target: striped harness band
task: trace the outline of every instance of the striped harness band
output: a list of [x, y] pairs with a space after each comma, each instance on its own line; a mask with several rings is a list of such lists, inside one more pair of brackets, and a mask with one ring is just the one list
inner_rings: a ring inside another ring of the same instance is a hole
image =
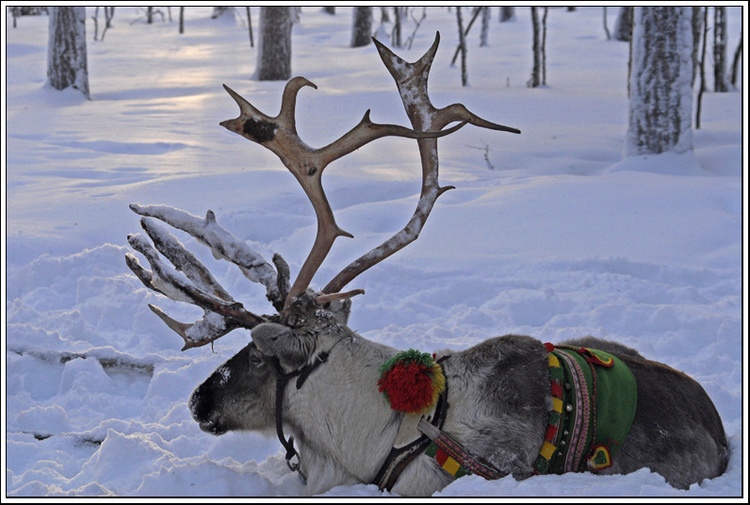
[[545, 344], [549, 352], [548, 358], [553, 406], [550, 413], [544, 442], [534, 465], [535, 473], [540, 474], [589, 471], [598, 472], [610, 467], [632, 425], [637, 403], [637, 386], [631, 371], [621, 360], [608, 353], [593, 349]]

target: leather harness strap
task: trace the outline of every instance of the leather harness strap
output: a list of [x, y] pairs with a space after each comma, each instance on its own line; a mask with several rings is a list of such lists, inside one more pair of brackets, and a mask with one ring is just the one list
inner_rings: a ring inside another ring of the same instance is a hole
[[[300, 458], [299, 454], [294, 447], [294, 437], [291, 435], [287, 441], [283, 432], [283, 423], [282, 419], [283, 399], [285, 388], [289, 381], [294, 377], [299, 376], [296, 383], [296, 388], [300, 389], [305, 381], [316, 368], [327, 361], [329, 354], [328, 352], [321, 352], [313, 363], [300, 369], [287, 373], [283, 371], [278, 358], [274, 357], [273, 361], [277, 374], [275, 413], [276, 429], [277, 435], [281, 443], [287, 452], [285, 457], [287, 465], [291, 471], [297, 471], [304, 482], [307, 478], [300, 468]], [[294, 464], [291, 460], [295, 457], [298, 459]]]
[[[432, 442], [426, 435], [422, 434], [417, 439], [402, 447], [393, 447], [390, 452], [373, 481], [373, 483], [377, 484], [380, 490], [386, 490], [390, 491], [405, 468], [418, 456], [423, 453]], [[435, 412], [431, 424], [437, 428], [441, 428], [445, 420], [448, 405], [446, 397], [447, 395], [447, 390], [439, 396]]]
[[[395, 446], [392, 449], [373, 480], [380, 490], [391, 490], [404, 469], [417, 457], [421, 454], [429, 447], [432, 442], [430, 438], [422, 433], [417, 439], [401, 447]], [[439, 429], [443, 426], [446, 416], [448, 405], [447, 399], [448, 389], [448, 385], [446, 380], [445, 390], [439, 396], [431, 422], [432, 425]], [[439, 364], [448, 359], [449, 355], [440, 358], [436, 361]]]

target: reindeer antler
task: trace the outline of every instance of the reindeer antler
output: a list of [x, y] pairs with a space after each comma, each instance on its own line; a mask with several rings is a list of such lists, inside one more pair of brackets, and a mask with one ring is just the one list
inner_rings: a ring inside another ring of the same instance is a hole
[[[454, 104], [438, 110], [432, 104], [427, 91], [429, 74], [439, 43], [440, 37], [438, 32], [431, 47], [420, 59], [413, 63], [406, 62], [373, 37], [374, 42], [385, 65], [395, 80], [407, 114], [415, 131], [440, 130], [451, 122], [460, 121], [462, 125], [469, 123], [480, 127], [519, 134], [520, 130], [487, 121], [470, 112], [461, 104]], [[422, 185], [420, 197], [413, 215], [405, 227], [382, 244], [352, 262], [331, 280], [323, 289], [323, 293], [334, 293], [339, 291], [358, 275], [406, 246], [417, 239], [438, 197], [446, 191], [455, 188], [451, 186], [440, 187], [438, 180], [438, 161], [437, 138], [419, 138], [418, 143], [422, 166]]]
[[[154, 219], [160, 220], [191, 235], [211, 249], [215, 257], [235, 263], [247, 278], [266, 286], [266, 294], [280, 315], [286, 312], [295, 298], [305, 291], [338, 236], [352, 236], [337, 225], [321, 183], [322, 171], [332, 162], [378, 138], [392, 136], [417, 139], [422, 167], [422, 188], [416, 210], [406, 226], [381, 245], [352, 262], [330, 281], [315, 301], [320, 304], [360, 294], [363, 290], [341, 291], [356, 276], [417, 239], [438, 197], [452, 186], [441, 187], [438, 182], [437, 138], [453, 133], [468, 123], [493, 130], [521, 133], [517, 129], [489, 122], [468, 111], [461, 103], [438, 109], [432, 105], [427, 92], [428, 75], [439, 44], [439, 32], [431, 48], [415, 63], [407, 63], [374, 39], [381, 58], [395, 80], [413, 129], [396, 125], [372, 123], [369, 109], [357, 125], [331, 144], [317, 149], [310, 147], [301, 140], [296, 130], [295, 112], [297, 95], [301, 88], [315, 85], [303, 77], [294, 77], [285, 87], [279, 114], [274, 117], [264, 114], [227, 86], [223, 86], [240, 107], [238, 118], [221, 122], [222, 126], [273, 151], [299, 182], [315, 210], [318, 226], [314, 244], [293, 284], [290, 288], [288, 266], [278, 254], [272, 259], [276, 269], [258, 254], [217, 224], [213, 213], [208, 211], [205, 220], [171, 207], [131, 205], [131, 209], [142, 216], [142, 226], [155, 245], [156, 250], [140, 234], [127, 237], [132, 246], [149, 260], [152, 271], [144, 269], [132, 254], [126, 255], [127, 264], [146, 286], [174, 300], [192, 303], [204, 309], [204, 318], [192, 324], [182, 323], [169, 317], [157, 307], [149, 306], [167, 325], [183, 337], [186, 349], [206, 344], [238, 327], [252, 328], [268, 318], [250, 313], [225, 290], [202, 264], [173, 236], [158, 226]], [[161, 260], [159, 252], [175, 266], [171, 269]], [[451, 128], [444, 128], [453, 121], [459, 123]]]
[[[252, 328], [266, 319], [247, 311], [216, 281], [207, 268], [174, 237], [150, 218], [144, 217], [141, 222], [143, 228], [152, 240], [156, 249], [141, 235], [129, 235], [128, 240], [132, 247], [146, 257], [153, 271], [144, 269], [133, 254], [126, 254], [126, 261], [129, 267], [146, 286], [174, 300], [192, 303], [204, 309], [204, 318], [192, 324], [182, 323], [171, 318], [156, 306], [149, 305], [150, 309], [183, 338], [185, 344], [182, 350], [207, 344], [239, 327]], [[227, 258], [237, 263], [248, 278], [262, 282], [268, 277], [265, 261], [257, 262], [257, 255], [241, 242], [227, 234], [220, 243], [216, 238], [217, 234], [227, 233], [216, 224], [212, 211], [208, 213], [205, 221], [179, 210], [168, 207], [131, 205], [131, 209], [145, 216], [153, 216], [203, 239], [214, 251], [217, 256]], [[163, 262], [157, 250], [173, 264], [177, 270], [171, 268]], [[227, 244], [236, 245], [231, 252], [227, 252]]]
[[372, 123], [369, 109], [359, 124], [337, 140], [320, 149], [311, 148], [301, 140], [296, 130], [295, 110], [297, 94], [302, 87], [309, 86], [318, 89], [315, 85], [303, 77], [295, 77], [288, 82], [283, 93], [281, 108], [277, 116], [271, 117], [261, 112], [229, 87], [223, 86], [240, 107], [240, 117], [219, 123], [225, 128], [265, 147], [275, 153], [300, 184], [311, 202], [317, 216], [318, 228], [314, 244], [287, 296], [285, 306], [289, 305], [292, 299], [305, 291], [331, 248], [335, 239], [340, 236], [353, 237], [350, 233], [343, 230], [336, 224], [333, 212], [323, 189], [321, 180], [323, 171], [331, 162], [346, 155], [372, 141], [385, 136], [396, 136], [419, 139], [432, 138], [447, 135], [463, 126], [465, 122], [442, 132], [419, 132], [396, 125]]

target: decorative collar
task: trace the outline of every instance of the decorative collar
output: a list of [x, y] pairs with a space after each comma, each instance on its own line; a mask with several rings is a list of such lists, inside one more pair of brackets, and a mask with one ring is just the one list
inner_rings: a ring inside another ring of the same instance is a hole
[[613, 355], [602, 351], [581, 347], [545, 345], [547, 347], [552, 401], [545, 438], [534, 465], [535, 473], [540, 474], [588, 471], [597, 472], [610, 467], [632, 424], [637, 402], [637, 389], [634, 377], [626, 365]]

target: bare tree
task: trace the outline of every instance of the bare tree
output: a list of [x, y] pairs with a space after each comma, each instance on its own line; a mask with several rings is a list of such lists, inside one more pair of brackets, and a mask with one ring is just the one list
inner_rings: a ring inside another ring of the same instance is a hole
[[10, 7], [10, 12], [12, 16], [13, 22], [13, 28], [17, 28], [17, 18], [25, 16], [35, 16], [49, 13], [47, 7], [27, 6], [19, 6], [17, 7]]
[[702, 16], [703, 20], [701, 24], [702, 28], [702, 33], [700, 37], [702, 41], [702, 48], [699, 63], [699, 69], [700, 83], [696, 101], [696, 115], [695, 124], [696, 129], [700, 129], [700, 123], [702, 107], [702, 98], [706, 89], [705, 78], [705, 66], [708, 26], [708, 7], [699, 8], [702, 12]]
[[509, 21], [515, 18], [515, 7], [501, 6], [500, 9], [500, 22], [504, 22]]
[[532, 47], [533, 53], [533, 64], [531, 77], [527, 83], [527, 87], [537, 87], [541, 85], [546, 85], [546, 56], [545, 52], [546, 44], [546, 22], [548, 7], [543, 7], [543, 15], [540, 22], [537, 7], [531, 7], [531, 12], [533, 32], [533, 43]]
[[702, 7], [692, 7], [692, 21], [693, 43], [693, 70], [691, 84], [694, 85], [698, 70], [701, 64], [699, 53], [701, 44], [703, 29], [703, 22], [704, 12]]
[[105, 23], [102, 31], [101, 38], [99, 38], [98, 33], [98, 25], [99, 7], [96, 7], [92, 19], [94, 23], [94, 32], [93, 39], [96, 40], [103, 41], [105, 36], [106, 31], [112, 26], [112, 20], [114, 15], [115, 7], [103, 7], [104, 15], [105, 19]]
[[291, 7], [260, 7], [260, 33], [257, 62], [255, 76], [256, 80], [285, 80], [291, 78], [291, 54], [292, 50], [291, 37], [294, 14]]
[[[465, 29], [461, 29], [461, 31], [459, 34], [459, 41], [463, 37], [464, 41], [468, 35], [474, 23], [484, 8], [482, 7], [475, 7], [471, 18], [468, 24]], [[465, 43], [462, 45], [460, 41], [458, 45], [451, 61], [451, 65], [454, 65], [460, 51], [463, 51], [462, 47], [465, 47]], [[459, 7], [456, 8], [459, 9]], [[458, 20], [458, 14], [457, 17]]]
[[632, 65], [630, 81], [629, 122], [626, 140], [626, 151], [627, 155], [655, 154], [670, 151], [679, 153], [692, 150], [692, 38], [692, 7], [636, 7], [633, 16]]
[[254, 47], [254, 38], [253, 34], [252, 23], [250, 7], [248, 7], [250, 6], [246, 7], [246, 13], [248, 25], [249, 39], [251, 48]]
[[372, 12], [372, 7], [354, 7], [353, 12], [352, 37], [351, 42], [351, 47], [360, 47], [368, 45], [371, 43], [372, 29], [372, 21], [373, 17]]
[[390, 22], [390, 16], [389, 11], [387, 7], [382, 6], [380, 9], [381, 14], [381, 18], [380, 22], [381, 24]]
[[457, 49], [457, 53], [460, 52], [461, 56], [461, 78], [462, 86], [466, 87], [468, 83], [467, 66], [467, 55], [466, 34], [463, 27], [463, 21], [461, 7], [457, 5], [456, 9], [456, 13], [459, 36], [459, 44]]
[[414, 8], [410, 12], [411, 17], [414, 24], [414, 28], [411, 34], [407, 39], [405, 44], [407, 49], [411, 49], [412, 45], [417, 33], [419, 28], [426, 17], [427, 7], [422, 7], [422, 12], [420, 17], [418, 19], [414, 14]]
[[152, 24], [154, 18], [157, 14], [161, 16], [161, 19], [163, 23], [165, 20], [164, 12], [157, 8], [151, 7], [147, 7], [146, 10], [146, 18], [147, 24]]
[[714, 9], [714, 34], [713, 45], [714, 67], [714, 92], [724, 92], [728, 91], [726, 79], [726, 64], [727, 36], [726, 7], [715, 6]]
[[60, 90], [72, 87], [81, 91], [86, 98], [90, 99], [87, 65], [87, 54], [85, 24], [85, 7], [51, 7], [49, 19], [48, 57], [47, 74], [48, 81], [53, 88]]
[[408, 7], [393, 7], [394, 17], [394, 23], [391, 36], [391, 45], [394, 47], [402, 47], [402, 34], [403, 20], [407, 17], [408, 13]]
[[603, 24], [607, 40], [611, 40], [611, 34], [608, 27], [607, 22], [607, 8], [605, 5], [603, 8]]
[[739, 42], [734, 54], [732, 66], [731, 81], [732, 86], [736, 88], [737, 86], [737, 82], [739, 65], [742, 54], [743, 42], [743, 34], [741, 30]]
[[487, 47], [489, 44], [488, 39], [490, 19], [491, 15], [489, 7], [480, 7], [481, 11], [482, 19], [481, 28], [480, 43], [480, 47]]
[[542, 32], [541, 45], [542, 67], [542, 85], [547, 85], [546, 76], [546, 36], [547, 18], [549, 10], [548, 7], [544, 7], [542, 21]]
[[633, 12], [633, 7], [621, 7], [616, 20], [614, 32], [614, 39], [620, 41], [630, 41], [631, 37]]

